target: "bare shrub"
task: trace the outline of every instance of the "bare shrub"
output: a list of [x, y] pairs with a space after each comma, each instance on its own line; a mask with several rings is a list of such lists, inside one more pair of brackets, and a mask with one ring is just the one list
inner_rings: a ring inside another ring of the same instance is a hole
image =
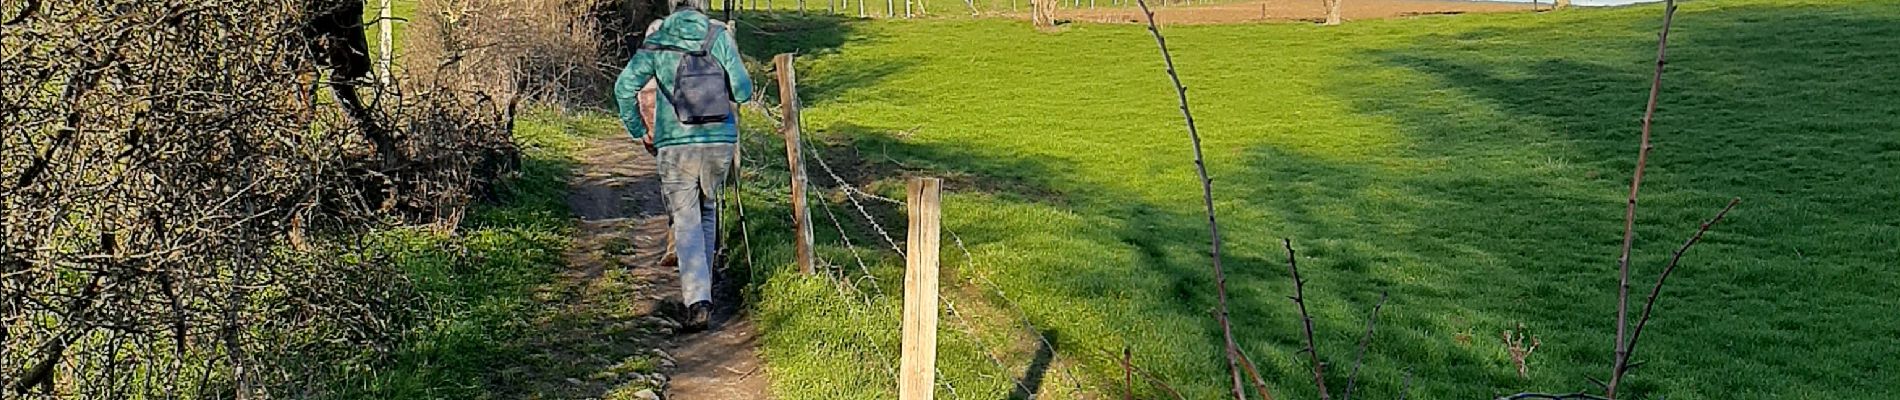
[[[296, 99], [303, 89], [296, 73], [310, 62], [298, 29], [312, 9], [337, 0], [161, 0], [130, 2], [116, 0], [8, 1], [1, 6], [0, 67], [0, 173], [0, 386], [5, 398], [220, 398], [309, 397], [323, 378], [297, 366], [325, 357], [388, 348], [422, 304], [387, 259], [336, 256], [360, 251], [360, 244], [344, 238], [391, 221], [453, 227], [465, 208], [516, 165], [510, 131], [516, 96], [443, 85], [454, 82], [408, 80], [403, 89], [371, 87], [374, 124], [390, 130], [398, 151], [375, 152], [358, 125], [331, 103], [310, 108]], [[442, 68], [463, 68], [450, 58]]]
[[499, 98], [519, 97], [531, 102], [568, 106], [606, 106], [603, 100], [611, 98], [611, 83], [618, 68], [605, 63], [596, 18], [590, 17], [595, 10], [605, 8], [593, 0], [423, 0], [420, 7], [422, 11], [411, 27], [411, 39], [407, 44], [404, 66], [416, 82], [468, 92], [478, 92]]

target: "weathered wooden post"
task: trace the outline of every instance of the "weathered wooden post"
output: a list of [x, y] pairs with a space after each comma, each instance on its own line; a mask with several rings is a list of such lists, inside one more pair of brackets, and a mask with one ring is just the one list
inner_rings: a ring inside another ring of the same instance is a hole
[[784, 138], [788, 164], [791, 176], [790, 184], [795, 242], [795, 261], [802, 273], [814, 273], [813, 239], [805, 185], [806, 175], [802, 160], [800, 129], [799, 102], [796, 87], [796, 75], [794, 69], [794, 55], [790, 53], [778, 54], [774, 59], [779, 83], [780, 104], [782, 118], [780, 130]]
[[938, 256], [940, 232], [940, 180], [935, 178], [913, 178], [908, 185], [908, 203], [909, 229], [907, 249], [900, 371], [900, 400], [931, 400], [934, 395], [934, 387], [939, 288], [938, 279]]
[[390, 0], [381, 0], [379, 10], [378, 26], [379, 36], [379, 61], [377, 74], [379, 83], [383, 85], [389, 85], [392, 81], [391, 77], [392, 71], [392, 21]]

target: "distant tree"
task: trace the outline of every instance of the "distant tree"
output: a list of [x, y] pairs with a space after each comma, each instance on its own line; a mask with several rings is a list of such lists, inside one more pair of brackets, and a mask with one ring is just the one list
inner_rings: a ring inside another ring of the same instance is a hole
[[1032, 0], [1032, 22], [1037, 28], [1044, 29], [1052, 29], [1055, 25], [1055, 10], [1061, 0]]
[[379, 38], [379, 68], [376, 72], [379, 82], [384, 85], [389, 85], [391, 82], [390, 78], [392, 62], [392, 22], [390, 0], [380, 0], [378, 24]]
[[[1327, 13], [1325, 25], [1338, 25], [1342, 23], [1340, 7], [1341, 0], [1324, 0], [1325, 8], [1327, 9]], [[1563, 2], [1568, 0], [1559, 0]]]

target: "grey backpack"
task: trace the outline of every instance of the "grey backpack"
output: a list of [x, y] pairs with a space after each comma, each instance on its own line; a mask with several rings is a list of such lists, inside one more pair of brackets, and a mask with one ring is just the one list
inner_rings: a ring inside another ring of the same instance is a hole
[[647, 50], [670, 51], [682, 54], [681, 60], [676, 70], [674, 87], [669, 89], [662, 83], [660, 89], [671, 104], [680, 122], [687, 125], [698, 125], [724, 122], [734, 111], [732, 104], [733, 98], [724, 66], [709, 52], [713, 42], [725, 34], [723, 25], [710, 23], [706, 37], [700, 49], [690, 50], [664, 46], [645, 46]]

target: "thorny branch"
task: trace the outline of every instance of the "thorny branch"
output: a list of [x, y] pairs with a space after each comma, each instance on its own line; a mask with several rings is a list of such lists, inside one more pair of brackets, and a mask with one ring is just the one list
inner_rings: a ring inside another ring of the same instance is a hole
[[1619, 281], [1616, 316], [1616, 338], [1614, 352], [1614, 368], [1605, 392], [1606, 397], [1615, 398], [1620, 379], [1626, 365], [1629, 352], [1626, 339], [1630, 262], [1631, 253], [1635, 237], [1634, 226], [1638, 201], [1638, 196], [1649, 154], [1652, 149], [1651, 138], [1653, 120], [1658, 104], [1661, 87], [1661, 80], [1667, 60], [1667, 48], [1669, 33], [1677, 7], [1674, 0], [1666, 0], [1665, 5], [1665, 14], [1658, 40], [1657, 56], [1645, 113], [1643, 117], [1639, 149], [1626, 206], [1624, 235], [1618, 260], [1618, 277]]
[[1145, 0], [1137, 0], [1147, 21], [1148, 29], [1156, 41], [1166, 66], [1166, 70], [1177, 92], [1180, 109], [1184, 117], [1195, 157], [1195, 164], [1202, 189], [1204, 203], [1210, 235], [1210, 255], [1216, 288], [1217, 300], [1216, 317], [1223, 333], [1225, 344], [1225, 353], [1229, 366], [1233, 395], [1236, 400], [1246, 400], [1239, 362], [1239, 348], [1235, 340], [1229, 320], [1226, 287], [1226, 279], [1222, 265], [1221, 238], [1217, 223], [1212, 191], [1212, 180], [1209, 176], [1202, 151], [1201, 140], [1190, 109], [1187, 93], [1188, 88], [1183, 84], [1175, 67], [1165, 39], [1154, 20], [1154, 15]]
[[1740, 203], [1740, 198], [1734, 198], [1720, 211], [1711, 219], [1701, 224], [1696, 232], [1690, 237], [1676, 250], [1658, 278], [1643, 308], [1642, 314], [1629, 339], [1624, 350], [1626, 355], [1619, 360], [1623, 362], [1616, 367], [1617, 374], [1612, 377], [1612, 382], [1616, 382], [1618, 378], [1630, 369], [1629, 354], [1633, 354], [1638, 340], [1652, 314], [1653, 308], [1667, 279], [1674, 271], [1685, 253], [1692, 247], [1699, 242], [1706, 232], [1715, 224], [1721, 221], [1726, 215], [1730, 211]]
[[1349, 381], [1343, 396], [1343, 400], [1350, 400], [1354, 391], [1359, 370], [1363, 365], [1365, 354], [1372, 338], [1379, 311], [1387, 299], [1388, 292], [1382, 292], [1379, 300], [1369, 315], [1366, 324], [1366, 331], [1360, 342], [1351, 373], [1349, 375]]
[[1617, 377], [1623, 374], [1623, 365], [1628, 357], [1628, 351], [1625, 347], [1625, 332], [1630, 306], [1630, 246], [1636, 245], [1636, 196], [1644, 184], [1644, 169], [1649, 163], [1649, 130], [1657, 112], [1657, 101], [1663, 92], [1663, 66], [1668, 63], [1668, 28], [1676, 19], [1676, 0], [1665, 0], [1663, 8], [1663, 32], [1657, 35], [1657, 66], [1654, 77], [1649, 80], [1649, 105], [1644, 110], [1644, 133], [1641, 144], [1636, 149], [1636, 172], [1630, 176], [1630, 198], [1623, 213], [1623, 254], [1617, 257], [1617, 346], [1615, 350], [1615, 371], [1609, 375], [1609, 386], [1604, 393], [1611, 398], [1617, 397]]
[[1156, 387], [1170, 394], [1172, 398], [1179, 400], [1187, 399], [1176, 389], [1163, 380], [1158, 378], [1147, 371], [1133, 364], [1131, 350], [1125, 350], [1124, 365], [1135, 374], [1139, 375]]
[[1273, 400], [1274, 398], [1269, 390], [1265, 381], [1257, 369], [1256, 365], [1246, 354], [1244, 350], [1239, 352], [1242, 364], [1253, 384], [1257, 393], [1260, 393], [1263, 400]]
[[1125, 347], [1120, 362], [1122, 368], [1124, 373], [1124, 383], [1125, 395], [1124, 400], [1134, 400], [1133, 375], [1133, 371], [1131, 363], [1132, 355], [1132, 349]]
[[1295, 285], [1295, 295], [1289, 297], [1298, 307], [1305, 334], [1306, 347], [1303, 351], [1309, 355], [1314, 379], [1314, 383], [1322, 400], [1330, 400], [1330, 395], [1324, 381], [1323, 364], [1317, 354], [1311, 318], [1304, 302], [1305, 297], [1303, 293], [1304, 281], [1298, 273], [1295, 250], [1291, 245], [1290, 239], [1282, 239], [1285, 247], [1290, 276]]

